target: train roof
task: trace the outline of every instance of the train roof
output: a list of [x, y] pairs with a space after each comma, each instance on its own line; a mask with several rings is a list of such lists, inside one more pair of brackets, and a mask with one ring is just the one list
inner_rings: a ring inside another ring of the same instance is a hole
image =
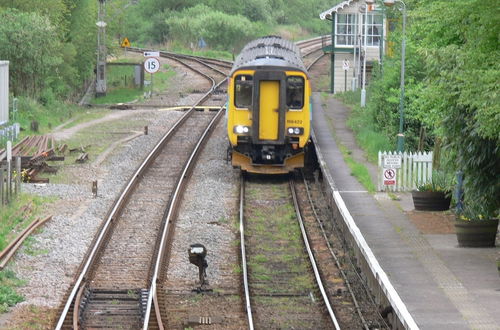
[[302, 60], [300, 50], [294, 43], [278, 36], [267, 36], [252, 41], [246, 45], [236, 59], [231, 70], [231, 75], [237, 70], [245, 68], [251, 69], [264, 66], [269, 67], [275, 67], [299, 70], [306, 73], [307, 71], [305, 66]]

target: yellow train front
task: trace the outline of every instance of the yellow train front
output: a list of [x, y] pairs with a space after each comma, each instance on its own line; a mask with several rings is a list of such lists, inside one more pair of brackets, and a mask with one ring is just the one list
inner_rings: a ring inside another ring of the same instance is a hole
[[253, 173], [276, 174], [287, 173], [304, 166], [305, 152], [310, 136], [310, 124], [311, 112], [310, 99], [311, 89], [306, 69], [302, 61], [299, 49], [294, 43], [276, 36], [270, 36], [255, 40], [246, 45], [234, 63], [230, 76], [227, 110], [227, 129], [230, 146], [230, 154], [233, 167], [238, 167], [242, 170]]

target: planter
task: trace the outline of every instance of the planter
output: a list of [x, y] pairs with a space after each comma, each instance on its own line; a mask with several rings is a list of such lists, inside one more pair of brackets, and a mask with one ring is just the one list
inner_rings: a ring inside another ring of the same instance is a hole
[[498, 219], [480, 220], [462, 220], [456, 219], [455, 224], [456, 233], [459, 246], [464, 247], [494, 247], [499, 220]]
[[451, 200], [451, 196], [446, 197], [445, 192], [423, 191], [412, 191], [412, 196], [415, 210], [428, 211], [443, 211], [449, 209]]

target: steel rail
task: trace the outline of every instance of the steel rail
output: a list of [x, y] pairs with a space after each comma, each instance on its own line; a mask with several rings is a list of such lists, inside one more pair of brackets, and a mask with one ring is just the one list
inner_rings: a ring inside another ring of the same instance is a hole
[[312, 67], [314, 65], [322, 58], [325, 56], [326, 56], [326, 54], [322, 54], [316, 58], [308, 65], [306, 69], [307, 69], [308, 72]]
[[246, 257], [245, 241], [244, 222], [244, 208], [245, 186], [245, 182], [244, 175], [241, 173], [240, 180], [240, 241], [243, 275], [244, 289], [247, 314], [248, 321], [250, 330], [254, 329], [252, 310], [251, 306], [249, 290], [248, 271]]
[[293, 201], [299, 224], [301, 229], [303, 241], [307, 251], [315, 275], [316, 281], [322, 295], [324, 302], [329, 314], [331, 320], [336, 330], [340, 330], [340, 327], [327, 295], [323, 285], [315, 259], [311, 249], [303, 221], [298, 203], [297, 196], [295, 189], [295, 185], [291, 177], [289, 182], [292, 195]]
[[[174, 192], [171, 199], [166, 216], [162, 222], [164, 223], [160, 244], [158, 249], [159, 253], [155, 263], [155, 266], [152, 278], [150, 279], [151, 285], [148, 294], [148, 298], [143, 325], [143, 329], [147, 330], [149, 325], [149, 320], [153, 303], [156, 298], [157, 282], [159, 274], [162, 264], [165, 251], [165, 247], [167, 243], [167, 236], [170, 229], [169, 225], [175, 213], [179, 201], [179, 197], [188, 177], [188, 173], [193, 169], [193, 166], [202, 148], [201, 147], [206, 141], [207, 136], [213, 131], [214, 126], [218, 121], [224, 112], [222, 110], [225, 106], [221, 106], [220, 110], [213, 118], [200, 138], [198, 142], [185, 165]], [[157, 320], [161, 329], [163, 329], [161, 318], [161, 315], [157, 315]], [[157, 302], [155, 307], [157, 311], [160, 309]]]
[[142, 175], [157, 155], [159, 151], [170, 138], [177, 129], [193, 112], [192, 109], [185, 113], [162, 138], [148, 155], [136, 171], [118, 198], [113, 205], [111, 211], [107, 217], [103, 226], [82, 270], [76, 281], [57, 324], [56, 326], [56, 330], [61, 329], [67, 314], [77, 292], [84, 282], [86, 276], [91, 266], [94, 262], [98, 251], [101, 247], [104, 241], [104, 239], [113, 222], [118, 215], [123, 206]]
[[111, 225], [118, 215], [120, 211], [142, 175], [152, 162], [157, 156], [161, 149], [171, 137], [176, 130], [181, 126], [194, 111], [195, 107], [205, 100], [216, 88], [222, 84], [225, 80], [216, 85], [214, 79], [211, 89], [198, 100], [195, 105], [182, 116], [159, 141], [137, 169], [131, 179], [124, 188], [122, 192], [113, 205], [104, 223], [94, 244], [80, 274], [75, 282], [72, 290], [64, 307], [55, 329], [57, 330], [61, 329], [67, 316], [69, 310], [82, 284], [85, 284], [85, 279], [90, 268], [94, 262], [98, 252], [104, 242], [104, 239], [111, 227]]
[[[174, 56], [169, 54], [165, 52], [160, 52], [160, 56], [162, 57], [169, 58], [174, 60], [179, 61], [179, 58], [183, 59], [187, 59], [193, 61], [194, 61], [206, 67], [223, 75], [223, 76], [227, 76], [227, 73], [224, 72], [217, 68], [216, 68], [209, 64], [199, 59], [185, 56]], [[198, 72], [202, 74], [204, 73]]]
[[[322, 234], [327, 246], [330, 253], [334, 259], [337, 266], [342, 276], [350, 294], [353, 300], [355, 307], [357, 313], [360, 318], [365, 330], [369, 330], [369, 327], [363, 315], [362, 314], [361, 309], [346, 274], [342, 268], [339, 260], [332, 247], [328, 238], [324, 227], [319, 217], [315, 206], [313, 202], [309, 187], [305, 177], [302, 170], [301, 172], [302, 176], [308, 199], [310, 205], [313, 211], [316, 221], [321, 229]], [[366, 286], [364, 290], [367, 290]]]

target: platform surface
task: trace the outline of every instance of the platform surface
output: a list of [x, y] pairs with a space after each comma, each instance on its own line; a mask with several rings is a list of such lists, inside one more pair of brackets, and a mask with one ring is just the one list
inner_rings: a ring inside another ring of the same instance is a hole
[[[393, 200], [387, 194], [382, 192], [371, 194], [351, 175], [351, 171], [345, 162], [339, 148], [339, 143], [351, 151], [353, 159], [366, 165], [376, 186], [376, 166], [366, 160], [362, 150], [357, 146], [352, 131], [345, 125], [350, 110], [339, 101], [332, 98], [325, 99], [318, 93], [313, 94], [313, 129], [327, 166], [335, 183], [335, 189], [339, 191], [364, 237], [412, 316], [420, 329], [500, 329], [500, 278], [496, 263], [500, 248], [459, 248], [455, 233], [435, 234], [422, 233], [410, 219], [409, 212], [413, 212], [413, 204], [410, 193], [396, 193], [401, 200]], [[497, 247], [500, 244], [497, 236]]]

